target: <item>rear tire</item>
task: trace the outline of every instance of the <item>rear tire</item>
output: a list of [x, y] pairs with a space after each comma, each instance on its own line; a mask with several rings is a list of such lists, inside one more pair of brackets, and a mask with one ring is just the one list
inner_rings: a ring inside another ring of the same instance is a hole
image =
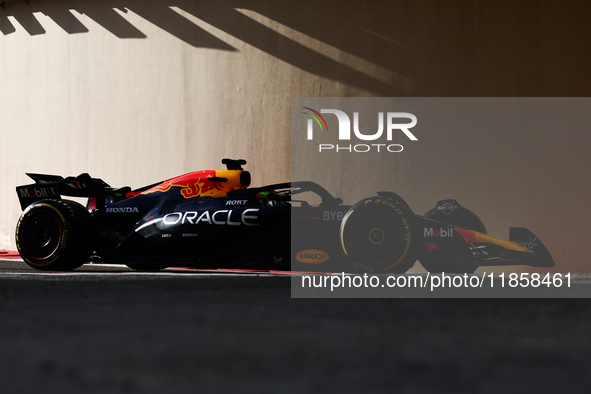
[[349, 264], [355, 272], [378, 274], [385, 273], [404, 273], [413, 266], [417, 258], [421, 242], [416, 217], [408, 205], [398, 196], [392, 193], [389, 197], [374, 197], [363, 199], [349, 209], [342, 222], [340, 231], [342, 247], [345, 253]]
[[16, 242], [18, 250], [25, 263], [36, 269], [47, 271], [69, 271], [77, 268], [86, 263], [91, 253], [94, 230], [92, 218], [88, 211], [81, 205], [73, 201], [65, 200], [40, 200], [26, 208], [19, 219], [16, 229]]

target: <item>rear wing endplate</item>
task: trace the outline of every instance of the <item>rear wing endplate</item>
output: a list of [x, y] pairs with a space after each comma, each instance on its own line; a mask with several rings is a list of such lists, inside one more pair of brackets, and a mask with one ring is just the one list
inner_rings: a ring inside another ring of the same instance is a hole
[[36, 201], [43, 199], [61, 199], [61, 195], [76, 197], [97, 197], [97, 203], [104, 205], [105, 196], [115, 194], [124, 193], [130, 190], [130, 188], [113, 189], [106, 183], [100, 179], [91, 177], [86, 172], [76, 177], [69, 177], [65, 178], [56, 175], [40, 174], [26, 174], [36, 182], [34, 184], [19, 186], [15, 187], [22, 210]]

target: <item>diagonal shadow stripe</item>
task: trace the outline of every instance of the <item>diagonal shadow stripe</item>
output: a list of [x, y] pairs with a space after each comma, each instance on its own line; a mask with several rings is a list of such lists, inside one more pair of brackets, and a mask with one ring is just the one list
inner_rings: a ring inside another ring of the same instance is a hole
[[69, 7], [68, 0], [55, 0], [51, 1], [44, 1], [38, 2], [28, 5], [19, 3], [7, 10], [7, 15], [12, 15], [22, 24], [29, 14], [40, 12], [52, 20], [66, 32], [69, 34], [85, 33], [89, 31], [87, 27], [82, 24], [72, 13], [70, 10], [73, 7]]
[[98, 24], [117, 37], [123, 39], [139, 39], [148, 38], [145, 34], [133, 25], [111, 7], [103, 4], [98, 6], [88, 3], [89, 4], [81, 4], [73, 8], [78, 12], [84, 14]]
[[16, 30], [12, 23], [9, 20], [6, 16], [0, 16], [0, 32], [5, 35], [11, 34], [15, 32]]
[[307, 72], [333, 80], [337, 80], [372, 92], [384, 96], [398, 96], [406, 94], [404, 91], [343, 64], [286, 37], [233, 9], [228, 9], [227, 5], [221, 6], [213, 2], [209, 2], [210, 7], [204, 7], [194, 13], [178, 5], [180, 9], [234, 37], [241, 40], [258, 49]]
[[216, 49], [230, 51], [237, 51], [234, 47], [219, 39], [180, 15], [168, 6], [158, 7], [141, 3], [128, 8], [143, 18], [181, 40], [194, 47], [199, 47]]
[[[263, 1], [243, 1], [243, 7], [265, 16], [269, 19], [322, 42], [328, 45], [382, 67], [387, 68], [392, 68], [403, 74], [407, 73], [405, 60], [408, 55], [408, 50], [403, 32], [407, 30], [411, 22], [404, 17], [405, 5], [403, 1], [384, 1], [368, 0], [364, 1], [348, 0], [339, 0], [340, 9], [336, 18], [333, 9], [335, 2], [331, 1], [314, 2], [314, 12], [306, 13], [306, 17], [296, 17], [305, 7], [306, 3], [286, 0], [276, 0], [272, 2], [273, 7]], [[391, 15], [384, 19], [378, 15]], [[275, 6], [281, 1], [282, 7]]]
[[35, 16], [31, 12], [31, 11], [22, 7], [14, 8], [12, 15], [28, 34], [32, 36], [39, 35], [47, 33]]
[[85, 33], [89, 32], [88, 28], [84, 25], [66, 8], [58, 9], [54, 7], [43, 7], [41, 10], [46, 16], [52, 20], [66, 32], [69, 34], [74, 34]]
[[[6, 11], [6, 15], [11, 15], [32, 35], [43, 34], [46, 32], [32, 14], [39, 11], [52, 20], [65, 31], [70, 34], [84, 33], [89, 32], [88, 28], [76, 18], [76, 12], [83, 14], [117, 37], [123, 39], [130, 39], [147, 38], [147, 36], [119, 13], [115, 9], [125, 12], [129, 10], [177, 38], [192, 46], [230, 51], [236, 51], [236, 49], [180, 15], [170, 8], [171, 2], [163, 0], [142, 1], [102, 0], [98, 2], [66, 0], [55, 0], [51, 1], [36, 1], [28, 5], [18, 4]], [[2, 19], [1, 31], [6, 35], [16, 31], [8, 20]], [[202, 2], [188, 1], [189, 4], [201, 4]], [[178, 0], [182, 3], [187, 1]]]
[[[41, 34], [46, 33], [31, 12], [42, 12], [70, 34], [88, 32], [87, 28], [75, 17], [77, 12], [83, 13], [91, 19], [119, 38], [148, 38], [145, 34], [133, 25], [114, 8], [124, 11], [127, 9], [193, 47], [201, 47], [232, 51], [237, 51], [234, 47], [214, 36], [192, 21], [194, 17], [276, 58], [304, 71], [384, 96], [396, 96], [407, 94], [403, 90], [395, 86], [393, 81], [376, 78], [358, 67], [354, 68], [334, 55], [330, 57], [285, 34], [279, 32], [235, 9], [248, 9], [266, 7], [244, 0], [215, 1], [209, 0], [177, 0], [173, 2], [164, 0], [142, 1], [105, 0], [98, 2], [67, 0], [56, 0], [52, 2], [34, 2], [29, 6], [14, 7], [12, 14], [19, 23], [23, 24], [29, 34]], [[272, 5], [283, 9], [282, 5], [263, 0], [262, 4], [271, 7], [270, 16], [277, 11]], [[9, 33], [13, 31], [8, 20], [4, 20], [3, 31]], [[186, 13], [187, 18], [170, 8], [174, 5]], [[317, 36], [317, 40], [324, 42], [324, 37]], [[340, 50], [347, 50], [341, 46]]]

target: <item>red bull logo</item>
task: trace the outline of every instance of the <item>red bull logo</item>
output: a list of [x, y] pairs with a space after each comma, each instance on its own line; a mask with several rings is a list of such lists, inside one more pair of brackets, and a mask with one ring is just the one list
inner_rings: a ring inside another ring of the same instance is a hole
[[227, 191], [222, 182], [216, 181], [209, 179], [216, 177], [216, 170], [209, 170], [205, 171], [200, 171], [184, 175], [170, 179], [142, 193], [167, 192], [173, 187], [179, 187], [181, 195], [185, 198], [188, 199], [199, 196], [207, 195], [220, 194], [227, 192]]
[[433, 250], [440, 249], [439, 245], [438, 247], [434, 242], [426, 242], [425, 245], [425, 249], [427, 253], [431, 252]]

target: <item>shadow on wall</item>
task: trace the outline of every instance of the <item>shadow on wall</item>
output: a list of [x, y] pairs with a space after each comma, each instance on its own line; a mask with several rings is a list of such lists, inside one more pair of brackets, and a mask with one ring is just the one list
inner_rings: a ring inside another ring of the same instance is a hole
[[191, 46], [230, 51], [237, 49], [206, 31], [190, 19], [223, 32], [304, 71], [382, 96], [588, 96], [591, 83], [591, 73], [586, 65], [591, 61], [591, 25], [587, 21], [591, 6], [589, 2], [571, 2], [556, 5], [542, 0], [527, 0], [516, 2], [510, 0], [448, 1], [422, 0], [371, 0], [361, 2], [357, 0], [304, 1], [284, 0], [126, 0], [79, 1], [73, 0], [31, 0], [28, 6], [22, 1], [6, 0], [5, 10], [0, 9], [0, 32], [6, 35], [16, 32], [8, 17], [14, 18], [32, 36], [47, 33], [33, 13], [43, 13], [69, 34], [87, 33], [89, 29], [76, 16], [76, 12], [85, 15], [120, 39], [146, 39], [146, 34], [130, 23], [123, 15], [131, 11]]

